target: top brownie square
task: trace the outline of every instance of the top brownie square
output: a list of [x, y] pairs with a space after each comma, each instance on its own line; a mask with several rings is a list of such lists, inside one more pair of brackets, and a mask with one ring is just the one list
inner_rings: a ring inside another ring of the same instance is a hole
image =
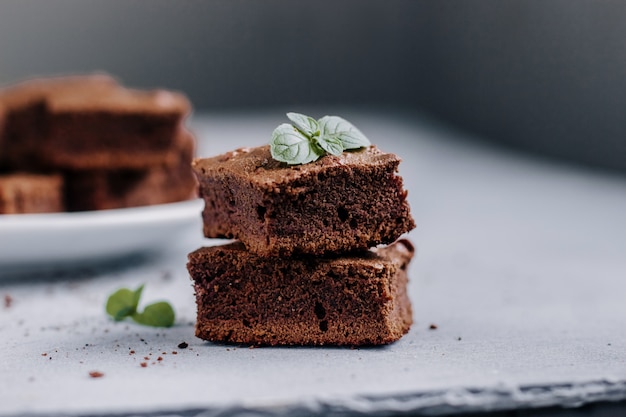
[[179, 145], [176, 141], [184, 119], [190, 111], [190, 103], [182, 94], [161, 90], [143, 91], [124, 88], [111, 77], [104, 75], [90, 75], [31, 80], [0, 90], [0, 107], [4, 108], [5, 115], [4, 126], [0, 132], [0, 157], [5, 167], [35, 170], [62, 169], [80, 170], [89, 169], [143, 169], [159, 166], [172, 166], [178, 163]]
[[193, 167], [200, 184], [200, 195], [206, 201], [203, 216], [205, 237], [214, 238], [232, 238], [240, 240], [250, 252], [263, 256], [288, 256], [300, 254], [328, 255], [368, 249], [379, 244], [388, 244], [415, 227], [408, 205], [402, 179], [397, 173], [400, 158], [393, 154], [385, 153], [373, 146], [353, 152], [345, 152], [339, 156], [327, 155], [312, 163], [294, 166], [276, 161], [271, 157], [269, 145], [255, 148], [244, 148], [212, 158], [194, 160]]

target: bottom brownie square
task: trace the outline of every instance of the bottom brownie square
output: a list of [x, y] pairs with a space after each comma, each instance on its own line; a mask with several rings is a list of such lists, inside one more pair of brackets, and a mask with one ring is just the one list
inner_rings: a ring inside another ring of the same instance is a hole
[[409, 241], [403, 239], [391, 245], [360, 254], [333, 258], [265, 258], [249, 253], [240, 242], [219, 246], [201, 248], [189, 254], [188, 269], [194, 284], [198, 311], [195, 336], [209, 341], [261, 345], [376, 345], [394, 342], [407, 333], [412, 323], [412, 311], [407, 292], [407, 267], [414, 254], [414, 248]]
[[173, 166], [158, 166], [145, 170], [93, 170], [66, 172], [65, 178], [66, 184], [66, 202], [68, 211], [102, 210], [170, 203], [190, 199], [197, 196], [197, 183], [191, 168], [191, 162], [194, 151], [195, 142], [191, 134], [184, 132], [181, 134], [178, 164]]

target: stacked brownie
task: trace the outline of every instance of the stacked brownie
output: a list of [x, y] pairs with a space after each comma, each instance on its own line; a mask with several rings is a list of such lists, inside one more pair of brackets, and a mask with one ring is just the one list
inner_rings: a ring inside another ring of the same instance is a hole
[[194, 161], [193, 165], [205, 203], [203, 215], [205, 237], [237, 239], [238, 241], [220, 246], [201, 248], [189, 255], [188, 269], [194, 282], [198, 309], [196, 336], [211, 341], [266, 345], [373, 345], [393, 342], [407, 332], [412, 322], [411, 306], [407, 294], [407, 267], [415, 250], [408, 240], [396, 240], [414, 227], [401, 177], [397, 173], [399, 158], [371, 146], [354, 152], [345, 152], [339, 156], [327, 155], [312, 163], [292, 166], [272, 159], [268, 146], [238, 150], [216, 157]]
[[13, 186], [13, 194], [22, 199], [44, 200], [35, 190], [33, 181], [43, 182], [60, 179], [60, 186], [55, 188], [59, 197], [50, 204], [21, 204], [22, 212], [40, 212], [108, 209], [173, 202], [187, 199], [194, 195], [196, 184], [190, 166], [194, 151], [194, 137], [184, 128], [184, 120], [191, 110], [190, 103], [182, 94], [162, 90], [142, 91], [125, 88], [106, 74], [31, 80], [0, 91], [0, 194], [7, 199], [12, 194], [4, 190], [8, 180]]

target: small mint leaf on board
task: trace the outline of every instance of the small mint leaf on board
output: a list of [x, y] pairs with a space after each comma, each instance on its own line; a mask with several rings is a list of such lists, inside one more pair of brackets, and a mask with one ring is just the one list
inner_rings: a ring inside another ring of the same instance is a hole
[[155, 327], [170, 327], [174, 324], [175, 318], [175, 314], [173, 309], [169, 303], [161, 301], [149, 305], [144, 308], [143, 312], [134, 314], [131, 316], [134, 321], [140, 324]]
[[140, 295], [143, 289], [143, 285], [134, 291], [126, 288], [122, 288], [116, 291], [112, 294], [109, 297], [106, 304], [106, 311], [114, 320], [119, 321], [129, 316], [133, 315], [136, 311]]
[[138, 312], [138, 306], [144, 288], [143, 284], [133, 291], [127, 288], [120, 288], [108, 297], [106, 305], [106, 312], [116, 321], [120, 321], [130, 316], [137, 323], [149, 326], [158, 327], [170, 327], [174, 324], [175, 318], [175, 314], [173, 309], [169, 303], [163, 301], [151, 304], [145, 307], [143, 312]]
[[133, 302], [135, 309], [136, 310], [139, 304], [144, 287], [144, 284], [141, 284], [134, 292]]
[[342, 144], [344, 150], [355, 149], [368, 146], [371, 144], [367, 137], [348, 121], [338, 116], [324, 116], [319, 121], [320, 133], [320, 137], [338, 139]]
[[317, 121], [311, 117], [303, 114], [291, 112], [286, 114], [288, 118], [292, 121], [294, 126], [308, 137], [311, 138], [314, 136], [319, 135], [319, 126]]
[[303, 135], [300, 131], [290, 124], [285, 123], [280, 125], [274, 130], [270, 144], [270, 149], [272, 157], [276, 160], [290, 164], [304, 164], [318, 159], [321, 155], [318, 147], [314, 146], [309, 138]]

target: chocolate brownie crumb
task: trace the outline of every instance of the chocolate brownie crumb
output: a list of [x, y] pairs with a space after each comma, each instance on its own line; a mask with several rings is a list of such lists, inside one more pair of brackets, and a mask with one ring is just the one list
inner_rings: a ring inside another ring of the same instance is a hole
[[5, 294], [4, 297], [4, 306], [7, 310], [8, 309], [12, 306], [13, 300], [13, 299], [10, 294]]
[[97, 371], [90, 371], [89, 374], [90, 377], [93, 378], [100, 378], [104, 376], [104, 373]]

